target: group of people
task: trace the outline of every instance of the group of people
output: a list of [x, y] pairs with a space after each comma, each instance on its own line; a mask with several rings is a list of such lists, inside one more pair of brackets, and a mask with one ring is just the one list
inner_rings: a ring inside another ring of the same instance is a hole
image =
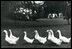
[[57, 15], [56, 13], [50, 14], [52, 13], [48, 14], [48, 18], [50, 19], [55, 18], [60, 18], [64, 16], [62, 15], [64, 14], [60, 13]]

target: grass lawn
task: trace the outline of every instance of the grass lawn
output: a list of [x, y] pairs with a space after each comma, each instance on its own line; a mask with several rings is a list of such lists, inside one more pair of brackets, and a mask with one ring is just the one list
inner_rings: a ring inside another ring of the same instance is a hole
[[40, 19], [36, 21], [29, 22], [29, 21], [26, 22], [22, 21], [18, 21], [14, 22], [16, 21], [12, 21], [10, 20], [9, 22], [8, 18], [6, 21], [1, 22], [1, 31], [5, 30], [4, 29], [8, 30], [9, 28], [12, 29], [13, 35], [17, 36], [21, 37], [20, 38], [16, 45], [11, 45], [7, 43], [4, 39], [5, 37], [5, 33], [1, 32], [1, 48], [71, 48], [71, 43], [67, 44], [62, 43], [60, 46], [57, 46], [50, 42], [51, 41], [46, 41], [48, 42], [44, 44], [44, 45], [40, 43], [36, 40], [31, 44], [30, 44], [23, 40], [24, 35], [23, 32], [23, 31], [27, 31], [27, 36], [30, 38], [34, 38], [35, 33], [34, 35], [33, 31], [36, 30], [38, 30], [40, 36], [44, 37], [48, 36], [48, 33], [45, 31], [48, 29], [52, 29], [54, 31], [54, 35], [58, 38], [58, 33], [55, 32], [59, 29], [60, 29], [62, 33], [62, 35], [67, 37], [71, 37], [71, 25], [67, 25], [67, 21], [66, 20], [58, 19], [42, 19], [44, 20]]

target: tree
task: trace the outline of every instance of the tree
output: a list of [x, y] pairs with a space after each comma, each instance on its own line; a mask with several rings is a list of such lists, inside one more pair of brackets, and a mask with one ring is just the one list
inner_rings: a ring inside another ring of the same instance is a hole
[[[30, 19], [35, 19], [42, 18], [46, 18], [47, 17], [49, 13], [56, 13], [63, 12], [64, 14], [66, 3], [66, 1], [2, 1], [1, 4], [1, 11], [2, 9], [1, 13], [4, 13], [5, 13], [6, 10], [6, 16], [8, 13], [14, 13], [15, 10], [16, 12], [16, 8], [20, 9], [18, 8], [22, 7], [26, 9], [29, 8], [27, 9], [32, 9], [32, 14], [27, 13], [26, 15], [29, 15]], [[36, 14], [35, 12], [36, 10]], [[4, 14], [2, 14], [2, 15], [3, 15]], [[24, 17], [25, 17], [25, 16], [24, 15]]]

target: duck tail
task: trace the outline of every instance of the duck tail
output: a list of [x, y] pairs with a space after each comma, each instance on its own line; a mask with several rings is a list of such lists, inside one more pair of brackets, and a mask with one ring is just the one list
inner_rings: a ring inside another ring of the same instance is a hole
[[19, 37], [18, 38], [19, 40]]
[[71, 36], [69, 39], [70, 42], [71, 38]]

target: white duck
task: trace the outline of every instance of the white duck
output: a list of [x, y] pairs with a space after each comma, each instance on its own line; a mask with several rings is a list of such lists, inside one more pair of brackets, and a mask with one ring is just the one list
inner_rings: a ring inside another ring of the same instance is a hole
[[17, 44], [15, 43], [19, 40], [19, 36], [18, 38], [14, 38], [10, 36], [9, 38], [7, 30], [3, 30], [3, 33], [4, 31], [6, 35], [5, 36], [5, 40], [10, 44]]
[[68, 43], [70, 43], [71, 37], [69, 38], [66, 37], [61, 35], [61, 31], [59, 30], [56, 31], [59, 33], [59, 40], [60, 38], [63, 42]]
[[27, 37], [27, 33], [28, 32], [24, 31], [25, 36], [24, 34], [24, 40], [29, 43], [33, 43], [34, 39], [31, 39]]
[[37, 30], [33, 31], [35, 32], [35, 39], [39, 41], [40, 43], [45, 44], [47, 40], [47, 37], [43, 37], [39, 36], [38, 31]]
[[53, 30], [50, 29], [49, 35], [51, 33], [50, 41], [51, 41], [56, 44], [59, 45], [61, 45], [62, 41], [54, 36]]

